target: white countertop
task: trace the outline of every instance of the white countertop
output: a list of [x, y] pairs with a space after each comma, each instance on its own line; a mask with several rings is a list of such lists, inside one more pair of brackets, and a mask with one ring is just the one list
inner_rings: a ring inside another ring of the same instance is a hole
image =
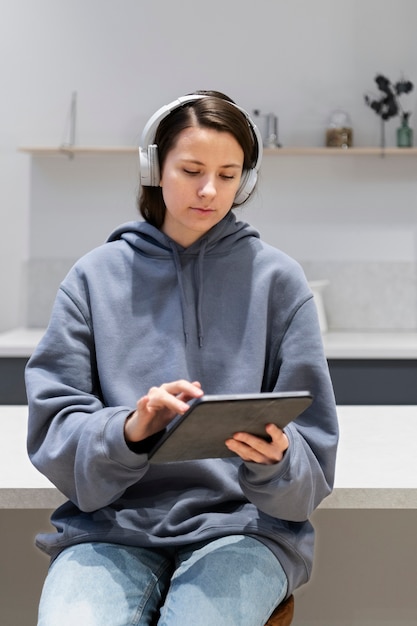
[[0, 333], [0, 357], [21, 357], [25, 358], [30, 356], [46, 330], [42, 328], [17, 328], [12, 330]]
[[[335, 332], [331, 331], [323, 334], [323, 342], [327, 358], [332, 359], [417, 359], [417, 332]], [[0, 357], [21, 357], [26, 358], [30, 356], [44, 333], [44, 329], [30, 328], [17, 328], [7, 332], [0, 333]]]
[[[339, 406], [338, 410], [340, 425], [340, 442], [337, 460], [335, 488], [332, 494], [321, 504], [320, 508], [331, 509], [417, 509], [417, 406]], [[35, 508], [45, 509], [54, 508], [63, 502], [64, 498], [51, 483], [32, 466], [27, 457], [26, 444], [27, 406], [4, 406], [0, 407], [0, 508]]]
[[323, 342], [327, 358], [333, 359], [417, 359], [417, 332], [407, 332], [403, 331], [393, 332], [328, 332], [323, 335]]
[[320, 508], [385, 509], [417, 509], [417, 405], [413, 406], [338, 406], [340, 438], [336, 466], [335, 488], [331, 496], [324, 501]]
[[41, 474], [36, 470], [30, 462], [26, 452], [27, 406], [16, 406], [0, 405], [0, 508], [54, 508], [64, 501], [62, 494]]

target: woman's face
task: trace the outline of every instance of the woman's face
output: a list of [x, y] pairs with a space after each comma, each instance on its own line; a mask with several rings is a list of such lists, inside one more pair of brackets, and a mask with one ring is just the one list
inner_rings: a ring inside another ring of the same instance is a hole
[[220, 221], [230, 210], [240, 183], [244, 158], [243, 150], [232, 134], [202, 127], [190, 127], [183, 130], [178, 136], [175, 146], [168, 152], [163, 166], [160, 184], [166, 209], [162, 231], [179, 244], [185, 247], [189, 246]]

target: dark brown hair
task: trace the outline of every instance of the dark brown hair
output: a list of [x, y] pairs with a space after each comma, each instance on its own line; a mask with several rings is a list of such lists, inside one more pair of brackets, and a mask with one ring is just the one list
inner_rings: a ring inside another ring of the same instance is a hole
[[[217, 91], [195, 91], [195, 95], [202, 95], [206, 97], [189, 102], [175, 109], [159, 123], [155, 136], [155, 143], [158, 147], [158, 159], [161, 173], [168, 152], [174, 148], [179, 134], [185, 129], [191, 127], [205, 127], [232, 134], [241, 147], [244, 153], [243, 170], [250, 169], [256, 163], [258, 146], [245, 114], [237, 108], [229, 97]], [[138, 209], [145, 220], [160, 229], [164, 223], [166, 209], [162, 194], [161, 187], [142, 186], [138, 199]]]

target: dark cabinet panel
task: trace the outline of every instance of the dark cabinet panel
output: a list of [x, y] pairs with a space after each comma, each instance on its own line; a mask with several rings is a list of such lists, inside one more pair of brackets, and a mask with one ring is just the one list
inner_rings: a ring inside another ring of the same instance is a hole
[[5, 405], [10, 405], [27, 404], [27, 399], [24, 381], [24, 371], [28, 359], [26, 358], [9, 357], [11, 358], [0, 358], [0, 404]]
[[404, 405], [417, 404], [417, 360], [344, 359], [330, 359], [329, 366], [337, 403], [347, 405]]
[[[329, 359], [329, 366], [336, 397], [337, 404], [366, 405], [402, 405], [417, 404], [417, 360], [343, 359]], [[28, 358], [0, 358], [0, 404], [26, 404], [27, 400], [24, 382], [24, 371]]]

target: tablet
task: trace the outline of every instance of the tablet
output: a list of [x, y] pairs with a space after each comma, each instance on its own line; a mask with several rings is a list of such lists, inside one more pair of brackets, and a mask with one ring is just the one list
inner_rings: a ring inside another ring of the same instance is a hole
[[149, 454], [149, 458], [152, 463], [160, 463], [200, 459], [237, 456], [226, 447], [224, 441], [240, 430], [260, 437], [267, 438], [265, 427], [269, 423], [275, 423], [278, 427], [283, 428], [302, 413], [312, 402], [312, 395], [307, 391], [290, 392], [226, 395], [205, 395], [190, 402], [190, 408], [185, 414], [177, 416], [169, 425], [161, 438]]

